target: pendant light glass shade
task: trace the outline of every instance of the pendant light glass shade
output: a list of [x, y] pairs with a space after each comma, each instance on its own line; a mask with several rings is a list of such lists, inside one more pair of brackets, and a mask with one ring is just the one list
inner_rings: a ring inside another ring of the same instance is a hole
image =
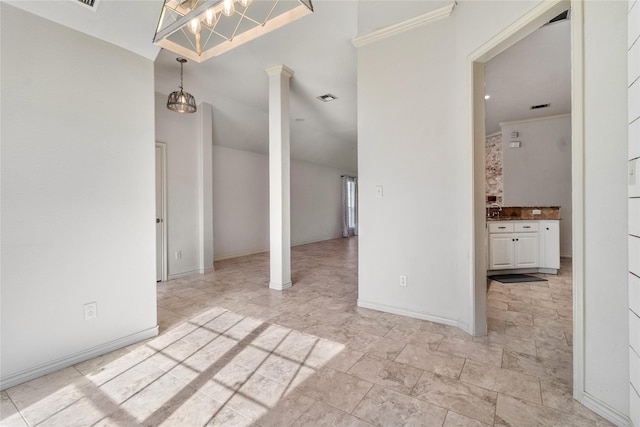
[[180, 79], [180, 90], [172, 92], [168, 97], [167, 108], [178, 113], [193, 113], [197, 110], [195, 98], [189, 93], [183, 91], [183, 64], [187, 62], [187, 60], [183, 58], [175, 58], [180, 64], [181, 68]]

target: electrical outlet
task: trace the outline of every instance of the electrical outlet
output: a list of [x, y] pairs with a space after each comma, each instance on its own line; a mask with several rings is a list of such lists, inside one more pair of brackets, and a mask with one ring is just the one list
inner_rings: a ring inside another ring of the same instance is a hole
[[84, 304], [84, 318], [85, 320], [89, 320], [97, 318], [97, 302], [92, 302]]
[[182, 259], [182, 255], [181, 250], [177, 250], [179, 251], [175, 251], [175, 259]]
[[407, 285], [407, 276], [405, 275], [400, 275], [400, 286], [402, 287], [406, 287]]

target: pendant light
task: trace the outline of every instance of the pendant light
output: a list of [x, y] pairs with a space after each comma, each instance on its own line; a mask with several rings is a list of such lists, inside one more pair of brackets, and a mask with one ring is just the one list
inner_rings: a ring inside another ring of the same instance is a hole
[[187, 62], [187, 60], [183, 58], [179, 57], [175, 59], [180, 63], [181, 70], [180, 73], [180, 90], [172, 92], [168, 97], [167, 108], [178, 113], [193, 113], [197, 110], [195, 98], [189, 93], [183, 91], [183, 64]]

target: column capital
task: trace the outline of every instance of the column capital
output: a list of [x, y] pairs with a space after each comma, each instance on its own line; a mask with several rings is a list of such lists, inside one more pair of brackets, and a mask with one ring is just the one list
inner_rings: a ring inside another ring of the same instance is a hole
[[293, 76], [294, 72], [293, 70], [284, 65], [275, 65], [277, 66], [272, 66], [265, 69], [266, 74], [271, 77], [272, 76], [281, 75], [287, 78], [291, 78]]

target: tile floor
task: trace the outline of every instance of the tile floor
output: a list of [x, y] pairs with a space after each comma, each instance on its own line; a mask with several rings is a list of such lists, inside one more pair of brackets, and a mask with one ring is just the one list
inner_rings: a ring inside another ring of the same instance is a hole
[[1, 425], [6, 426], [315, 426], [602, 426], [610, 424], [571, 399], [572, 333], [571, 271], [566, 263], [558, 276], [545, 276], [549, 281], [505, 285], [492, 281], [488, 292], [489, 334], [476, 339], [455, 328], [357, 307], [357, 238], [334, 240], [293, 248], [294, 288], [281, 292], [268, 290], [268, 254], [260, 254], [216, 263], [216, 272], [158, 284], [158, 312], [160, 336], [84, 362], [1, 392]]

